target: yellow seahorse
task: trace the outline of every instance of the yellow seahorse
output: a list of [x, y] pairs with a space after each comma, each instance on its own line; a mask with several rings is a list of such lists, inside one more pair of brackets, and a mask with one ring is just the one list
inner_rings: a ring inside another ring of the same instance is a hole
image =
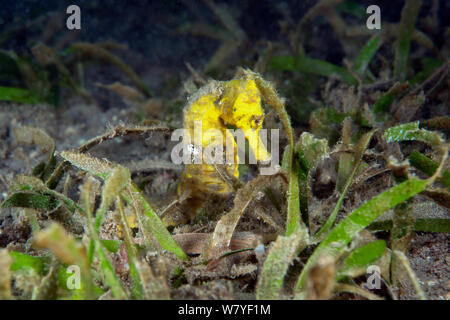
[[[188, 147], [191, 151], [202, 150], [209, 146], [223, 147], [224, 156], [230, 147], [233, 151], [231, 161], [227, 162], [226, 171], [229, 176], [239, 177], [237, 144], [227, 126], [233, 126], [242, 130], [257, 161], [270, 161], [270, 154], [266, 149], [260, 138], [259, 134], [264, 118], [264, 113], [261, 103], [260, 93], [250, 72], [246, 72], [242, 78], [230, 80], [226, 82], [212, 81], [201, 89], [190, 98], [184, 116], [184, 127], [193, 139], [196, 134], [201, 136], [201, 147], [192, 142]], [[233, 190], [219, 173], [216, 167], [203, 152], [200, 163], [192, 163], [186, 164], [178, 190], [179, 194], [187, 193], [188, 209], [186, 220], [193, 218], [208, 196], [212, 194], [222, 196], [230, 194]], [[222, 139], [217, 138], [218, 133], [222, 134]], [[166, 219], [167, 224], [175, 224]], [[215, 128], [215, 133], [210, 130]], [[226, 145], [228, 141], [229, 148]]]

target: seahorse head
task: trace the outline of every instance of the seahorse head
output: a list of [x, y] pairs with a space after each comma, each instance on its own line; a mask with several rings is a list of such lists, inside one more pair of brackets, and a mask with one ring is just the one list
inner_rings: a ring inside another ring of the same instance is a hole
[[264, 116], [264, 111], [261, 105], [261, 100], [260, 93], [253, 79], [249, 77], [242, 79], [237, 79], [229, 81], [224, 84], [223, 94], [219, 102], [219, 106], [221, 109], [221, 118], [226, 124], [231, 125], [243, 130], [244, 134], [248, 141], [249, 145], [258, 161], [266, 161], [270, 159], [270, 154], [266, 149], [259, 136], [259, 132], [262, 127]]

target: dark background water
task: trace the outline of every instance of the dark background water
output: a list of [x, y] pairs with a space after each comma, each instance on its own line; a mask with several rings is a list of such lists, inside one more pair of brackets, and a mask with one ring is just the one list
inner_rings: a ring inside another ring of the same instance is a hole
[[[174, 0], [160, 1], [130, 0], [84, 0], [80, 1], [56, 0], [0, 0], [0, 34], [6, 30], [28, 23], [30, 27], [21, 30], [5, 43], [6, 49], [20, 50], [35, 35], [43, 31], [31, 24], [35, 20], [56, 12], [62, 12], [61, 19], [65, 22], [65, 10], [71, 3], [80, 6], [82, 18], [82, 30], [78, 40], [94, 42], [105, 40], [114, 40], [128, 45], [131, 49], [140, 52], [151, 63], [181, 66], [187, 60], [194, 64], [200, 63], [212, 55], [220, 43], [212, 39], [176, 34], [175, 30], [184, 24], [196, 21], [204, 21], [213, 25], [219, 24], [215, 16], [203, 1], [178, 1]], [[245, 31], [251, 41], [264, 40], [280, 40], [279, 22], [282, 18], [279, 7], [287, 9], [294, 21], [300, 19], [316, 1], [310, 0], [289, 1], [259, 0], [234, 0], [222, 1], [216, 0], [217, 4], [226, 3], [238, 17], [239, 24]], [[370, 1], [358, 1], [364, 5], [377, 4], [381, 7], [383, 21], [398, 21], [404, 1]], [[443, 21], [450, 21], [450, 0], [440, 0], [439, 18]], [[425, 13], [432, 4], [432, 0], [425, 0], [421, 12]], [[332, 62], [338, 63], [342, 57], [338, 55], [327, 57]], [[439, 45], [444, 40], [437, 37], [434, 41]]]
[[[104, 0], [96, 1], [68, 1], [52, 0], [48, 1], [30, 0], [17, 1], [1, 1], [0, 30], [10, 27], [14, 24], [32, 21], [39, 17], [55, 11], [65, 11], [68, 5], [73, 4], [80, 6], [82, 15], [82, 27], [80, 40], [93, 42], [113, 39], [121, 43], [127, 44], [133, 50], [140, 52], [152, 63], [170, 64], [182, 62], [187, 59], [196, 61], [199, 57], [209, 57], [219, 44], [208, 39], [189, 36], [182, 36], [174, 34], [175, 30], [185, 23], [201, 20], [213, 24], [217, 22], [208, 7], [201, 1], [192, 1], [191, 11], [183, 1]], [[240, 11], [242, 18], [242, 28], [251, 31], [247, 34], [253, 38], [260, 38], [273, 39], [277, 37], [278, 28], [277, 20], [281, 18], [268, 1], [236, 1], [225, 1], [230, 6]], [[41, 31], [32, 29], [17, 33], [14, 40], [9, 41], [8, 45], [16, 48], [25, 42], [33, 33]], [[299, 2], [292, 6], [299, 14], [305, 9], [307, 1], [303, 5]]]

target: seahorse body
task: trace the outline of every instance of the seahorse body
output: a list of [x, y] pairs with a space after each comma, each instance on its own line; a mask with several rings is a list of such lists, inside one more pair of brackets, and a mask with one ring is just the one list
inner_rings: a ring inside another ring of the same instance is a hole
[[[225, 155], [227, 136], [231, 142], [229, 146], [233, 149], [233, 161], [229, 161], [226, 168], [228, 175], [239, 178], [237, 146], [230, 131], [227, 129], [227, 125], [236, 127], [242, 130], [257, 160], [266, 161], [270, 159], [270, 155], [259, 137], [259, 130], [261, 129], [264, 117], [264, 112], [261, 106], [261, 100], [259, 91], [253, 79], [248, 77], [243, 79], [236, 79], [225, 82], [219, 82], [215, 81], [200, 89], [198, 93], [191, 97], [189, 105], [185, 111], [184, 126], [188, 131], [192, 139], [195, 135], [194, 129], [198, 130], [197, 134], [202, 136], [201, 145], [203, 150], [208, 146], [221, 144]], [[186, 164], [180, 183], [179, 194], [187, 191], [189, 195], [188, 204], [189, 210], [187, 219], [193, 218], [208, 196], [213, 195], [226, 196], [233, 191], [229, 184], [220, 176], [213, 164], [209, 164], [204, 151], [201, 164], [192, 163]], [[216, 129], [216, 133], [220, 133], [224, 139], [217, 140], [215, 135], [208, 129]], [[191, 141], [190, 149], [194, 151], [201, 149]], [[201, 122], [201, 129], [195, 122]]]

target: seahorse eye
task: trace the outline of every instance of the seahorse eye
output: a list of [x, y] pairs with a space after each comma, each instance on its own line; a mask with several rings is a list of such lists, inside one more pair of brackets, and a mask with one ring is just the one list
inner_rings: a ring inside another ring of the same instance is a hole
[[258, 127], [261, 123], [263, 119], [263, 117], [261, 116], [253, 116], [252, 119], [252, 127]]

